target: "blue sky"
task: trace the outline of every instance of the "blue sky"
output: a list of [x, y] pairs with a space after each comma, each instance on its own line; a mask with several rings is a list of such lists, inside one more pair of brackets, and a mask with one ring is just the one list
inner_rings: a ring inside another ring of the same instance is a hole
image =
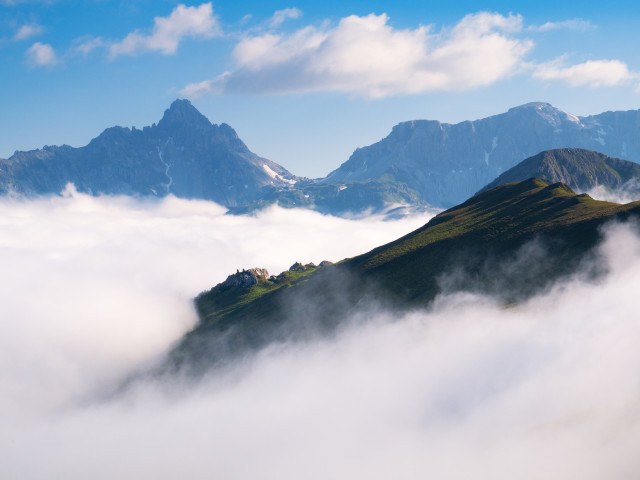
[[530, 101], [545, 101], [579, 116], [640, 107], [640, 58], [635, 51], [639, 42], [640, 8], [635, 2], [538, 1], [518, 4], [513, 2], [388, 2], [380, 1], [270, 2], [177, 2], [161, 0], [28, 1], [0, 0], [0, 157], [50, 144], [84, 145], [109, 125], [142, 127], [157, 122], [174, 98], [187, 98], [214, 123], [230, 123], [253, 152], [274, 160], [299, 175], [323, 176], [346, 160], [354, 149], [380, 140], [400, 121], [422, 118], [453, 122], [484, 117]]

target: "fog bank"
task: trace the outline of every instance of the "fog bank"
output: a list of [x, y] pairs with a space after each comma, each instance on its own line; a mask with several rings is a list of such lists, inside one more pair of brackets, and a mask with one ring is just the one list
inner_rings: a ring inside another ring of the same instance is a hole
[[[262, 265], [277, 271], [294, 262], [341, 258], [385, 242], [375, 235], [399, 236], [415, 227], [407, 223], [350, 222], [297, 211], [270, 210], [256, 219], [225, 216], [212, 204], [171, 199], [155, 204], [141, 204], [122, 199], [95, 199], [73, 194], [70, 198], [2, 206], [2, 255], [12, 274], [4, 280], [2, 301], [13, 315], [2, 322], [2, 399], [12, 415], [1, 415], [1, 478], [194, 479], [227, 478], [295, 479], [355, 478], [632, 479], [640, 467], [636, 449], [640, 439], [640, 308], [635, 296], [640, 284], [640, 242], [635, 225], [610, 225], [598, 256], [610, 273], [595, 283], [579, 274], [519, 306], [506, 307], [489, 298], [464, 293], [441, 295], [430, 309], [402, 315], [384, 311], [363, 313], [335, 338], [303, 344], [278, 344], [261, 351], [254, 361], [211, 375], [195, 386], [179, 378], [160, 384], [145, 382], [122, 397], [86, 404], [73, 404], [87, 389], [83, 381], [99, 386], [158, 354], [195, 320], [185, 299], [242, 266]], [[120, 310], [105, 298], [117, 299]]]
[[158, 201], [138, 201], [124, 197], [92, 197], [77, 193], [71, 188], [61, 197], [55, 196], [32, 201], [0, 200], [0, 261], [4, 272], [0, 279], [0, 304], [4, 307], [0, 322], [0, 419], [57, 408], [80, 395], [92, 392], [155, 359], [196, 322], [191, 299], [201, 291], [211, 287], [239, 268], [264, 267], [276, 274], [298, 261], [317, 263], [325, 259], [334, 261], [363, 252], [406, 233], [425, 223], [431, 215], [394, 222], [384, 222], [380, 219], [351, 221], [300, 210], [269, 209], [254, 217], [225, 215], [225, 209], [211, 202], [182, 200], [171, 197]]

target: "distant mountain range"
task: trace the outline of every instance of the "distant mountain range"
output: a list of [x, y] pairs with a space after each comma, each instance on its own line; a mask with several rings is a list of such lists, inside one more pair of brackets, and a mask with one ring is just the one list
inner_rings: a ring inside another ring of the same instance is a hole
[[[384, 307], [400, 312], [429, 305], [438, 293], [468, 291], [494, 295], [507, 304], [528, 298], [555, 281], [576, 271], [601, 237], [601, 226], [607, 222], [640, 215], [640, 202], [624, 205], [594, 200], [586, 194], [577, 194], [563, 183], [550, 184], [539, 179], [529, 179], [521, 182], [505, 184], [474, 196], [465, 202], [434, 217], [429, 223], [404, 237], [359, 256], [335, 264], [309, 265], [296, 264], [288, 271], [272, 277], [265, 270], [255, 269], [238, 272], [222, 283], [198, 296], [195, 301], [201, 321], [170, 354], [168, 368], [182, 368], [196, 372], [272, 342], [307, 339], [334, 331], [354, 313]], [[589, 274], [597, 276], [600, 272], [592, 267]]]
[[0, 160], [0, 193], [14, 193], [30, 196], [59, 192], [71, 181], [78, 191], [97, 194], [151, 195], [161, 197], [171, 193], [179, 197], [211, 200], [227, 207], [254, 201], [262, 197], [264, 187], [283, 188], [296, 181], [295, 177], [282, 166], [251, 153], [231, 127], [225, 124], [213, 125], [187, 100], [177, 100], [172, 104], [158, 124], [140, 130], [120, 127], [109, 128], [86, 146], [77, 149], [69, 146], [50, 147], [28, 152], [17, 152], [7, 160]]
[[[640, 162], [640, 110], [604, 113], [587, 117], [577, 117], [544, 103], [532, 103], [511, 109], [506, 113], [479, 120], [449, 124], [424, 119], [397, 124], [388, 136], [375, 144], [357, 149], [345, 163], [325, 177], [312, 180], [295, 176], [276, 163], [252, 153], [228, 124], [213, 125], [186, 100], [175, 100], [159, 123], [141, 130], [118, 127], [109, 128], [83, 148], [45, 147], [40, 150], [16, 153], [7, 160], [0, 159], [0, 194], [36, 195], [61, 192], [69, 181], [80, 191], [95, 194], [151, 195], [161, 197], [170, 193], [179, 197], [212, 200], [231, 209], [231, 213], [245, 213], [276, 203], [286, 207], [303, 207], [338, 215], [378, 212], [397, 214], [429, 206], [447, 208], [464, 200], [525, 159], [550, 149], [577, 148], [599, 151], [610, 157]], [[600, 169], [595, 172], [598, 185], [621, 188], [618, 178]], [[585, 177], [590, 173], [573, 171], [574, 175]]]
[[422, 200], [434, 206], [447, 208], [465, 200], [502, 173], [527, 158], [546, 150], [569, 147], [580, 148], [598, 151], [610, 156], [640, 162], [640, 110], [611, 112], [585, 117], [578, 117], [562, 111], [546, 103], [530, 103], [511, 109], [505, 113], [474, 121], [467, 121], [452, 125], [426, 120], [404, 122], [395, 126], [389, 136], [370, 146], [357, 149], [348, 161], [326, 177], [322, 182], [353, 182], [387, 178], [403, 183], [416, 192]]

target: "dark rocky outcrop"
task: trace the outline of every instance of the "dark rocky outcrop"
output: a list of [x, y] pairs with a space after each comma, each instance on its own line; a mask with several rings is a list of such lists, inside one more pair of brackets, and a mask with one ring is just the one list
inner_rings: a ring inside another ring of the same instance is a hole
[[218, 286], [223, 290], [231, 288], [246, 288], [258, 284], [261, 279], [266, 280], [271, 277], [266, 269], [252, 268], [248, 270], [238, 271], [234, 274], [228, 276], [226, 280]]

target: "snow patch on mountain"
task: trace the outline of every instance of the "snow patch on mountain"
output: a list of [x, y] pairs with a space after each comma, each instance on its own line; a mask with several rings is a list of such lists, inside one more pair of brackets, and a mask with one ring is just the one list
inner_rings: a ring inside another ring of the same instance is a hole
[[277, 173], [268, 166], [266, 164], [262, 164], [262, 168], [263, 168], [266, 174], [275, 180], [277, 180], [293, 185], [298, 182], [295, 181], [297, 180], [288, 179], [283, 177]]

